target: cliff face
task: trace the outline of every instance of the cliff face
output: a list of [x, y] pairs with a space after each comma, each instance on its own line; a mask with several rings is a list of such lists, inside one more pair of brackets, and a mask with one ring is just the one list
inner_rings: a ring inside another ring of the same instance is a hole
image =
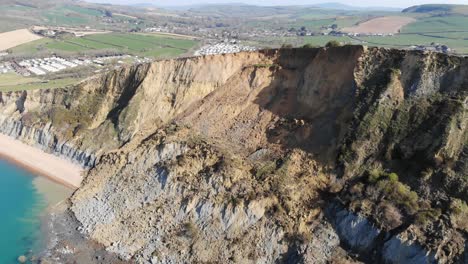
[[[117, 70], [105, 75], [94, 77], [83, 82], [73, 89], [67, 90], [62, 89], [0, 93], [0, 132], [9, 135], [53, 153], [67, 157], [86, 167], [94, 167], [97, 158], [106, 152], [118, 148], [135, 137], [150, 133], [195, 102], [201, 99], [221, 85], [235, 72], [244, 67], [263, 60], [264, 54], [248, 54], [210, 58], [200, 58], [189, 60], [173, 60], [156, 63], [151, 65], [143, 64]], [[218, 69], [224, 69], [221, 73]]]
[[284, 261], [314, 263], [353, 261], [400, 263], [462, 263], [466, 261], [467, 215], [468, 149], [467, 145], [468, 59], [436, 54], [348, 46], [328, 49], [289, 49], [172, 60], [125, 68], [84, 82], [74, 89], [0, 94], [1, 131], [91, 167], [82, 187], [71, 198], [71, 210], [82, 226], [80, 231], [125, 259], [142, 263], [230, 262], [239, 263]]

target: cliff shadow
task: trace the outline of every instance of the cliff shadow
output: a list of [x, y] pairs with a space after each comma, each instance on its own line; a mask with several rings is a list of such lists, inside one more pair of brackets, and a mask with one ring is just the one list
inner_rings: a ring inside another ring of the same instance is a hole
[[[338, 48], [320, 49], [281, 49], [275, 62], [275, 67], [270, 68], [273, 76], [271, 84], [260, 91], [254, 102], [263, 109], [272, 112], [276, 117], [265, 132], [269, 143], [280, 144], [284, 149], [298, 148], [314, 155], [317, 161], [330, 165], [335, 163], [339, 145], [345, 134], [353, 116], [353, 111], [355, 102], [356, 84], [354, 77], [354, 73], [357, 61], [363, 50], [362, 46], [347, 46]], [[255, 79], [255, 70], [250, 78]]]

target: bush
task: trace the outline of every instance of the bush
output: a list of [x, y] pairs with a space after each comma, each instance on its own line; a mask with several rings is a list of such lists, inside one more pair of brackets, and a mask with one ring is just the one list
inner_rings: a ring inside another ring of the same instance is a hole
[[341, 43], [336, 40], [332, 40], [330, 41], [324, 46], [328, 48], [333, 47], [337, 47], [341, 46]]
[[382, 220], [381, 218], [382, 223], [387, 230], [391, 230], [401, 225], [402, 224], [402, 220], [403, 218], [399, 209], [392, 204], [387, 202], [386, 202], [379, 204], [379, 211], [380, 211], [382, 215]]
[[424, 170], [421, 173], [421, 178], [426, 181], [430, 179], [434, 173], [433, 169], [432, 168], [428, 168]]
[[413, 214], [419, 209], [418, 200], [418, 194], [413, 191], [405, 184], [399, 182], [383, 181], [383, 188], [388, 197], [388, 200], [396, 204], [402, 206], [406, 210], [408, 214]]
[[418, 202], [418, 195], [407, 186], [399, 181], [399, 176], [395, 173], [387, 173], [383, 171], [378, 169], [373, 170], [368, 172], [367, 178], [367, 182], [374, 186], [369, 186], [368, 191], [370, 193], [374, 187], [377, 189], [373, 192], [378, 196], [379, 193], [383, 195], [385, 199], [394, 204], [400, 206], [405, 209], [408, 214], [413, 214], [419, 209]]
[[268, 175], [273, 173], [275, 171], [277, 166], [275, 161], [271, 161], [269, 162], [268, 162], [261, 167], [256, 170], [256, 178], [262, 180]]
[[383, 174], [383, 172], [377, 169], [373, 169], [372, 171], [368, 172], [368, 176], [367, 179], [369, 183], [376, 183], [380, 179]]
[[391, 68], [390, 70], [391, 74], [399, 76], [400, 74], [401, 76], [401, 70], [397, 68]]
[[395, 173], [387, 173], [383, 171], [377, 169], [373, 169], [373, 170], [368, 172], [368, 176], [367, 178], [368, 182], [373, 184], [381, 180], [383, 180], [387, 179], [391, 182], [398, 182], [399, 180], [399, 178], [397, 174]]
[[416, 222], [416, 224], [423, 226], [427, 225], [430, 222], [432, 222], [438, 219], [441, 215], [441, 210], [438, 208], [435, 209], [431, 208], [426, 210], [418, 212], [418, 213], [415, 220]]
[[302, 48], [307, 49], [317, 48], [318, 47], [312, 44], [306, 44], [302, 46]]
[[274, 67], [276, 68], [280, 66], [277, 64], [254, 64], [253, 66], [256, 68], [270, 68]]
[[198, 233], [198, 230], [196, 225], [192, 222], [187, 222], [183, 224], [179, 233], [180, 236], [185, 236], [185, 237], [193, 239], [193, 238], [197, 237]]
[[391, 173], [389, 174], [388, 175], [388, 179], [392, 182], [398, 182], [399, 180], [399, 178], [397, 174], [395, 173]]
[[291, 44], [284, 44], [280, 47], [283, 49], [292, 49], [293, 47], [293, 45]]
[[468, 207], [467, 203], [463, 201], [458, 199], [454, 199], [451, 203], [450, 207], [451, 213], [451, 220], [454, 226], [459, 229], [463, 230], [468, 233]]

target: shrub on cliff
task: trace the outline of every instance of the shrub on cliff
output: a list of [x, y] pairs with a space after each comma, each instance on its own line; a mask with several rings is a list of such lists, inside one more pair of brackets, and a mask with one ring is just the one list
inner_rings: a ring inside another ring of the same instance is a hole
[[391, 173], [387, 175], [387, 178], [390, 180], [388, 181], [394, 182], [398, 182], [399, 178], [397, 174], [395, 173]]
[[383, 171], [376, 169], [375, 169], [368, 172], [367, 180], [368, 182], [373, 184], [380, 180], [388, 180], [391, 182], [398, 182], [399, 180], [399, 178], [397, 174], [395, 173], [387, 173]]
[[468, 207], [467, 203], [459, 199], [454, 199], [451, 203], [450, 207], [451, 215], [451, 221], [453, 225], [457, 228], [466, 232], [468, 232]]
[[317, 48], [317, 46], [309, 43], [304, 45], [303, 44], [302, 48], [307, 49]]
[[333, 47], [337, 47], [341, 46], [341, 43], [339, 41], [335, 40], [332, 40], [330, 41], [324, 46], [328, 48]]
[[407, 214], [411, 215], [417, 212], [419, 208], [418, 201], [418, 195], [413, 191], [406, 185], [400, 182], [396, 181], [387, 180], [383, 180], [378, 182], [376, 186], [380, 192], [381, 192], [385, 199], [391, 202], [396, 205], [401, 207], [405, 210]]
[[417, 224], [421, 226], [424, 226], [430, 222], [432, 222], [439, 218], [441, 215], [441, 210], [438, 208], [426, 208], [428, 209], [421, 210], [418, 212], [415, 218], [416, 225]]
[[399, 209], [391, 203], [387, 202], [383, 202], [379, 204], [378, 208], [377, 208], [381, 225], [386, 229], [389, 230], [396, 228], [401, 225], [403, 221], [403, 217]]

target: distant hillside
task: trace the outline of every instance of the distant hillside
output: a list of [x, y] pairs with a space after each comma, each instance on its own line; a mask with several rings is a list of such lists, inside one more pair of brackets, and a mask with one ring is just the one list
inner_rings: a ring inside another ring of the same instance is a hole
[[315, 7], [323, 9], [332, 9], [339, 10], [356, 11], [373, 10], [386, 11], [401, 11], [401, 9], [388, 7], [379, 7], [375, 6], [371, 7], [362, 7], [344, 4], [336, 2], [328, 2], [326, 3], [321, 3], [313, 5]]
[[428, 4], [426, 5], [421, 5], [413, 6], [403, 10], [402, 12], [405, 13], [420, 13], [441, 14], [459, 14], [468, 15], [468, 5], [460, 5], [438, 4]]
[[199, 4], [177, 5], [170, 5], [159, 3], [141, 3], [131, 4], [131, 6], [136, 7], [161, 7], [166, 9], [175, 10], [184, 10], [214, 8], [221, 8], [223, 9], [227, 7], [230, 8], [236, 7], [243, 8], [248, 8], [252, 13], [252, 8], [257, 10], [262, 9], [287, 9], [294, 8], [292, 9], [303, 8], [315, 8], [329, 10], [356, 11], [367, 11], [371, 10], [388, 11], [394, 11], [398, 12], [402, 10], [398, 8], [384, 7], [373, 6], [371, 7], [363, 7], [344, 4], [337, 2], [327, 2], [315, 4], [310, 4], [305, 1], [296, 1], [293, 3], [287, 5], [281, 4], [277, 1], [271, 1], [268, 5], [263, 2], [255, 1], [241, 1], [237, 2], [226, 3], [210, 4]]
[[194, 14], [199, 15], [215, 16], [226, 17], [248, 17], [252, 18], [259, 17], [271, 16], [280, 15], [287, 15], [296, 14], [303, 11], [305, 9], [303, 7], [291, 6], [260, 6], [241, 4], [211, 4], [209, 5], [204, 5], [192, 6], [186, 10]]

